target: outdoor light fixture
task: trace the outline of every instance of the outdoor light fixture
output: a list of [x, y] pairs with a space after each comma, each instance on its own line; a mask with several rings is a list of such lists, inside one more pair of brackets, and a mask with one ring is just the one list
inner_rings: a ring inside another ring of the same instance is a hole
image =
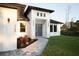
[[8, 18], [7, 22], [8, 20], [8, 24], [10, 22], [10, 18]]

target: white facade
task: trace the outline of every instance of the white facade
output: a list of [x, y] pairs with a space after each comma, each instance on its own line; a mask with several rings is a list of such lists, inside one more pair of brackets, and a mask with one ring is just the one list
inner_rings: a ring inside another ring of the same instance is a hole
[[[16, 34], [17, 38], [21, 37], [22, 35], [22, 37], [26, 35], [28, 35], [27, 29], [29, 28], [27, 28], [28, 22], [26, 21], [17, 21], [16, 28]], [[23, 23], [25, 26], [25, 32], [20, 32], [20, 23]]]
[[[0, 51], [5, 51], [17, 49], [17, 38], [21, 37], [22, 35], [22, 37], [26, 35], [27, 35], [33, 39], [34, 39], [39, 36], [38, 35], [38, 34], [42, 36], [41, 37], [49, 38], [51, 36], [59, 36], [60, 34], [60, 24], [54, 24], [56, 25], [57, 25], [57, 32], [50, 32], [50, 17], [51, 13], [49, 12], [44, 11], [40, 11], [32, 9], [29, 13], [28, 15], [27, 15], [30, 20], [31, 21], [17, 21], [18, 15], [17, 17], [18, 10], [16, 9], [8, 8], [4, 7], [0, 7]], [[23, 23], [25, 26], [25, 32], [20, 32], [20, 23]], [[39, 16], [36, 14], [39, 13]], [[53, 26], [53, 23], [51, 23], [52, 24]], [[41, 15], [42, 13], [42, 17]]]
[[[32, 38], [36, 38], [35, 31], [37, 30], [35, 28], [36, 24], [42, 24], [42, 28], [43, 26], [42, 30], [43, 34], [42, 32], [42, 36], [48, 38], [49, 36], [49, 31], [50, 27], [49, 29], [50, 23], [50, 19], [49, 21], [50, 17], [50, 13], [48, 12], [44, 12], [40, 11], [36, 10], [31, 10], [29, 14], [28, 15], [29, 19], [30, 19], [29, 23], [30, 25], [30, 29], [29, 27], [30, 31], [30, 37]], [[41, 16], [43, 17], [40, 16], [37, 16], [37, 12], [42, 13], [42, 14], [45, 13], [46, 16], [45, 17]]]
[[[17, 45], [16, 33], [15, 30], [17, 28], [15, 28], [17, 20], [17, 11], [18, 10], [9, 8], [1, 7], [0, 8], [0, 51], [12, 50], [17, 48], [16, 44]], [[8, 17], [10, 21], [8, 23]]]
[[[29, 28], [30, 26], [29, 30], [31, 31], [27, 31], [30, 33], [30, 37], [34, 39], [34, 38], [38, 37], [34, 34], [36, 34], [36, 27], [35, 29], [36, 25], [37, 24], [42, 24], [42, 36], [41, 37], [49, 38], [51, 36], [59, 36], [60, 34], [60, 24], [56, 24], [57, 26], [57, 32], [50, 32], [50, 17], [51, 13], [42, 11], [34, 10], [32, 9], [28, 15], [28, 16], [30, 20], [29, 23], [30, 24]], [[45, 18], [42, 14], [42, 16], [40, 16], [40, 13], [45, 14]], [[37, 13], [39, 13], [39, 16], [37, 16]], [[52, 22], [52, 24], [53, 24], [53, 23]]]
[[[48, 35], [53, 36], [60, 36], [61, 32], [60, 34], [60, 24], [56, 24], [52, 23], [49, 25], [57, 25], [57, 32], [52, 31], [54, 32], [50, 32], [50, 34]], [[53, 29], [54, 31], [54, 28]]]

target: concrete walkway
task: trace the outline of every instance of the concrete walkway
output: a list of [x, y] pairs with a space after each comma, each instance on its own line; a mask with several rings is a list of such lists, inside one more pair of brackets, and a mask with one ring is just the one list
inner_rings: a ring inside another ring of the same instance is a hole
[[48, 40], [48, 39], [43, 38], [39, 37], [37, 41], [25, 48], [13, 50], [13, 51], [0, 52], [0, 56], [36, 56], [41, 54], [47, 44]]

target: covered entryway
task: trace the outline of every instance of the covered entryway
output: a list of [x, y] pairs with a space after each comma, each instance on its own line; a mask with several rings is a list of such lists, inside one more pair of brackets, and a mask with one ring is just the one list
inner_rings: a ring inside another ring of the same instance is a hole
[[46, 26], [47, 28], [46, 23], [46, 19], [36, 19], [35, 22], [35, 36], [37, 37], [41, 36], [39, 37], [46, 37], [47, 35], [47, 31]]

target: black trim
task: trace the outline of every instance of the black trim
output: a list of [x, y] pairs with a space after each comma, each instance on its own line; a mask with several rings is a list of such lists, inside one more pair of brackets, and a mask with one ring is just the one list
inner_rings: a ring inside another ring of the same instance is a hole
[[38, 7], [32, 6], [28, 6], [26, 11], [25, 12], [26, 17], [31, 10], [32, 9], [36, 10], [43, 11], [51, 13], [55, 11], [53, 10], [47, 9]]
[[62, 24], [64, 23], [60, 22], [50, 19], [50, 23]]

